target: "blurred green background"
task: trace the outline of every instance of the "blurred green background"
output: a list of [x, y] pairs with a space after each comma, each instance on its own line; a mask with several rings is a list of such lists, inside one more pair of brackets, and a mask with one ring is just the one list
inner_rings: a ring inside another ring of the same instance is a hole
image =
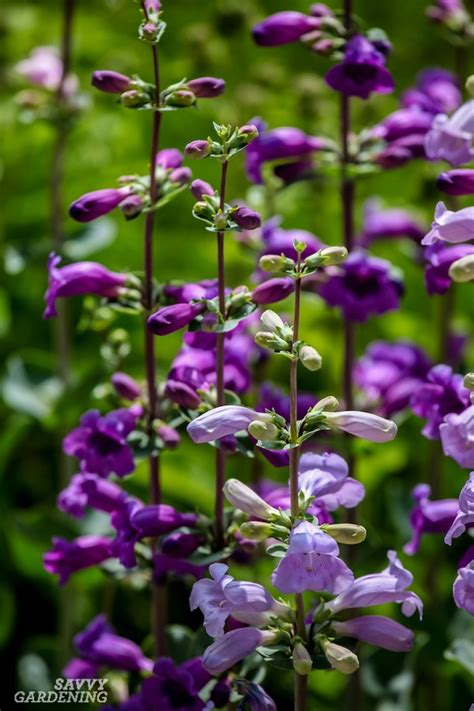
[[[51, 248], [49, 180], [54, 130], [47, 122], [22, 123], [14, 96], [24, 85], [12, 68], [37, 45], [58, 45], [61, 28], [61, 2], [46, 0], [42, 2], [6, 2], [0, 22], [2, 168], [2, 278], [0, 284], [1, 377], [0, 428], [0, 645], [3, 649], [0, 708], [8, 709], [15, 689], [43, 688], [57, 676], [59, 660], [70, 655], [68, 639], [104, 608], [119, 632], [140, 641], [147, 636], [148, 600], [146, 591], [105, 583], [100, 571], [78, 573], [61, 593], [55, 579], [43, 571], [41, 559], [53, 536], [104, 530], [104, 519], [92, 513], [77, 525], [55, 510], [55, 499], [62, 483], [58, 433], [73, 427], [84, 409], [101, 404], [100, 384], [107, 382], [114, 367], [104, 346], [105, 331], [88, 331], [81, 298], [69, 304], [73, 326], [73, 385], [62, 395], [55, 375], [54, 324], [41, 320], [46, 279], [45, 261]], [[212, 120], [239, 124], [261, 115], [271, 127], [294, 125], [308, 132], [337, 138], [337, 98], [322, 81], [328, 64], [297, 45], [268, 50], [253, 46], [249, 28], [269, 13], [288, 8], [285, 2], [256, 0], [179, 0], [165, 4], [168, 27], [160, 48], [163, 85], [205, 74], [225, 77], [226, 94], [218, 100], [202, 101], [198, 110], [165, 114], [161, 146], [183, 148], [188, 141], [209, 135]], [[146, 173], [151, 115], [119, 108], [111, 96], [90, 91], [90, 72], [101, 67], [151, 79], [149, 48], [137, 40], [138, 6], [130, 0], [78, 0], [74, 28], [73, 68], [90, 103], [69, 135], [63, 189], [64, 213], [72, 200], [87, 191], [113, 186], [119, 174]], [[366, 709], [467, 709], [469, 702], [469, 633], [464, 618], [455, 609], [450, 589], [463, 544], [447, 549], [438, 535], [424, 540], [420, 554], [404, 561], [415, 575], [415, 588], [427, 603], [424, 622], [410, 621], [418, 631], [416, 649], [406, 656], [364, 648], [361, 656]], [[359, 519], [368, 529], [368, 542], [359, 548], [357, 572], [375, 572], [385, 566], [386, 548], [400, 549], [409, 536], [410, 489], [427, 477], [429, 447], [416, 417], [405, 418], [397, 441], [379, 448], [358, 442], [358, 475], [368, 488]], [[356, 11], [369, 25], [385, 28], [395, 47], [388, 63], [397, 83], [396, 95], [355, 102], [354, 128], [372, 125], [397, 107], [399, 93], [413, 83], [417, 72], [427, 66], [454, 67], [454, 49], [425, 21], [423, 0], [392, 3], [358, 0]], [[406, 291], [401, 310], [358, 327], [358, 353], [374, 338], [414, 340], [436, 358], [439, 299], [429, 299], [409, 242], [379, 243], [373, 250], [404, 270]], [[184, 194], [160, 212], [155, 237], [157, 279], [195, 280], [215, 275], [214, 241], [191, 216], [192, 196]], [[126, 223], [115, 213], [86, 232], [65, 216], [65, 254], [72, 259], [91, 258], [115, 270], [141, 270], [143, 220]], [[291, 186], [276, 199], [283, 226], [309, 229], [331, 245], [340, 242], [340, 214], [337, 184], [328, 180]], [[433, 179], [437, 168], [417, 162], [405, 168], [362, 180], [358, 189], [356, 223], [360, 227], [363, 200], [379, 194], [388, 206], [409, 207], [428, 226], [438, 197]], [[183, 508], [211, 509], [213, 472], [211, 449], [191, 445], [183, 439], [183, 446], [162, 458], [165, 501]], [[323, 355], [324, 369], [301, 378], [301, 386], [320, 395], [340, 394], [341, 333], [339, 316], [314, 297], [304, 296], [303, 337], [313, 343]], [[348, 709], [344, 689], [347, 680], [336, 673], [314, 673], [312, 708]], [[133, 349], [121, 365], [129, 373], [142, 377], [141, 323], [121, 314], [112, 325], [129, 331]], [[250, 283], [253, 261], [230, 238], [227, 243], [227, 277], [230, 285]], [[177, 583], [170, 598], [170, 620], [199, 626], [200, 619], [188, 616], [186, 587]], [[456, 325], [469, 332], [474, 306], [469, 286], [460, 286], [456, 295]], [[442, 495], [456, 496], [465, 480], [465, 472], [444, 461]], [[289, 702], [291, 675], [271, 674], [267, 686], [284, 710]], [[164, 376], [179, 345], [179, 334], [158, 341], [158, 371]], [[228, 194], [244, 198], [248, 189], [241, 158], [232, 163]], [[208, 161], [193, 164], [194, 175], [217, 183], [217, 163]], [[141, 466], [126, 484], [131, 491], [146, 497], [146, 469]], [[271, 364], [274, 380], [284, 385], [287, 376], [285, 363]], [[259, 562], [259, 568], [237, 570], [237, 577], [263, 576], [269, 571]], [[249, 465], [235, 458], [228, 465], [229, 474], [244, 471]], [[307, 3], [297, 0], [290, 8], [307, 11]], [[468, 346], [466, 363], [472, 367], [472, 343]], [[286, 473], [280, 469], [274, 475], [284, 480]]]

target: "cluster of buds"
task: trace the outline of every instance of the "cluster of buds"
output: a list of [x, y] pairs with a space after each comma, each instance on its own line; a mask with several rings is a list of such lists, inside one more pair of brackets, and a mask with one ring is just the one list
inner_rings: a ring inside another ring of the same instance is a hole
[[195, 140], [189, 143], [185, 149], [185, 153], [189, 158], [197, 159], [209, 157], [218, 159], [222, 161], [226, 161], [245, 148], [258, 136], [258, 130], [256, 126], [252, 124], [239, 127], [233, 127], [229, 125], [222, 125], [214, 122], [214, 128], [217, 135], [217, 140], [210, 137], [206, 140]]
[[261, 257], [259, 261], [259, 267], [264, 271], [274, 273], [283, 274], [294, 278], [306, 276], [313, 273], [320, 268], [337, 265], [341, 263], [347, 259], [348, 253], [347, 248], [340, 246], [331, 246], [319, 250], [300, 262], [299, 268], [295, 260], [284, 255], [271, 254], [267, 254]]
[[435, 4], [426, 8], [426, 14], [429, 19], [435, 23], [441, 25], [454, 35], [458, 41], [460, 40], [469, 41], [474, 39], [474, 24], [471, 17], [462, 0], [438, 0]]
[[198, 200], [193, 207], [193, 215], [207, 224], [206, 229], [211, 232], [240, 231], [244, 230], [249, 231], [259, 228], [261, 224], [261, 219], [258, 213], [245, 206], [233, 206], [226, 203], [221, 207], [221, 200], [219, 195], [210, 184], [200, 180], [195, 180], [191, 185], [191, 190], [194, 196]]
[[283, 355], [292, 360], [299, 360], [304, 367], [311, 371], [316, 371], [320, 369], [322, 364], [322, 359], [319, 353], [311, 346], [300, 340], [295, 342], [293, 339], [293, 327], [282, 320], [278, 314], [271, 310], [266, 310], [261, 317], [261, 322], [266, 330], [257, 332], [255, 339], [256, 344], [277, 354]]
[[161, 17], [161, 4], [160, 0], [145, 0], [142, 6], [144, 18], [139, 27], [138, 35], [140, 39], [154, 45], [158, 44], [166, 28], [166, 24]]

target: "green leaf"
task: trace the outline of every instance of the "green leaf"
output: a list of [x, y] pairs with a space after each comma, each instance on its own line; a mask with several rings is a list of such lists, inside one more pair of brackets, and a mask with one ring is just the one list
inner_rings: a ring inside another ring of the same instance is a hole
[[445, 651], [444, 655], [445, 659], [456, 662], [466, 669], [471, 675], [474, 675], [474, 642], [467, 639], [458, 639], [453, 641], [449, 648]]

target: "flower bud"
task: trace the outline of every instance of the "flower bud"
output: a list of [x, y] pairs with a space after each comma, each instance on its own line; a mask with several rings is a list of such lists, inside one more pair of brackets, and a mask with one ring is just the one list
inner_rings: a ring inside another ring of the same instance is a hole
[[205, 181], [197, 179], [191, 183], [190, 188], [191, 192], [197, 201], [202, 201], [204, 195], [211, 196], [215, 196], [215, 190], [210, 184]]
[[474, 253], [463, 257], [453, 262], [449, 269], [449, 275], [454, 282], [465, 283], [474, 280]]
[[262, 283], [254, 289], [252, 296], [252, 300], [259, 305], [271, 304], [283, 300], [294, 291], [294, 283], [292, 279], [284, 277], [278, 278], [278, 277]]
[[316, 371], [320, 369], [322, 364], [322, 358], [320, 354], [312, 347], [308, 345], [305, 345], [300, 348], [299, 353], [299, 357], [300, 361], [305, 368], [312, 372]]
[[268, 504], [249, 487], [236, 479], [229, 479], [225, 484], [223, 488], [224, 494], [227, 500], [235, 507], [257, 518], [265, 520], [270, 517], [278, 514], [278, 510]]
[[332, 411], [336, 410], [339, 406], [339, 401], [333, 396], [327, 396], [316, 403], [312, 409], [312, 411], [322, 410], [327, 411], [327, 410]]
[[261, 347], [271, 350], [275, 350], [284, 351], [289, 349], [289, 344], [283, 339], [270, 332], [257, 332], [255, 336], [255, 343]]
[[132, 219], [140, 214], [143, 208], [144, 204], [143, 199], [140, 195], [132, 194], [125, 198], [120, 204], [120, 209], [125, 217], [128, 219]]
[[176, 331], [186, 326], [198, 315], [204, 310], [204, 304], [194, 304], [180, 303], [167, 306], [161, 308], [150, 316], [147, 321], [147, 326], [150, 331], [159, 336], [167, 335]]
[[212, 77], [201, 77], [187, 82], [187, 86], [197, 98], [213, 98], [222, 94], [225, 89], [225, 82], [223, 79]]
[[251, 124], [249, 125], [245, 125], [239, 128], [238, 131], [239, 136], [245, 139], [246, 142], [249, 143], [256, 138], [259, 134], [258, 128], [255, 125]]
[[267, 309], [262, 314], [260, 318], [261, 322], [264, 327], [270, 331], [273, 331], [284, 327], [284, 323], [278, 314], [271, 310]]
[[171, 169], [177, 168], [181, 166], [183, 161], [183, 157], [181, 153], [178, 149], [174, 148], [168, 148], [160, 150], [156, 155], [155, 160], [155, 166], [160, 166], [166, 170]]
[[102, 70], [93, 72], [92, 76], [91, 83], [96, 89], [106, 93], [121, 93], [130, 89], [132, 81], [129, 77], [114, 71]]
[[169, 180], [173, 183], [177, 184], [181, 186], [188, 184], [192, 178], [192, 174], [191, 170], [187, 167], [178, 167], [171, 172], [169, 176]]
[[340, 411], [336, 412], [325, 412], [325, 423], [328, 427], [339, 429], [366, 440], [378, 443], [387, 442], [393, 440], [397, 433], [397, 425], [392, 421], [371, 413], [356, 411]]
[[336, 265], [341, 263], [347, 259], [348, 255], [348, 251], [345, 247], [341, 246], [332, 246], [321, 250], [320, 255], [323, 259], [323, 265], [325, 266]]
[[117, 394], [126, 400], [133, 401], [142, 395], [142, 390], [138, 383], [130, 376], [122, 372], [117, 372], [112, 375], [111, 382]]
[[258, 45], [263, 46], [270, 47], [282, 45], [298, 41], [303, 35], [319, 26], [318, 18], [307, 16], [302, 13], [293, 11], [282, 11], [271, 15], [255, 26], [252, 31], [253, 38]]
[[225, 230], [227, 227], [227, 216], [223, 211], [219, 210], [214, 217], [214, 224], [217, 230]]
[[178, 431], [172, 427], [164, 423], [158, 425], [156, 429], [157, 434], [163, 442], [164, 446], [168, 449], [175, 449], [179, 445], [181, 437]]
[[211, 149], [208, 141], [204, 140], [195, 140], [186, 145], [185, 149], [185, 153], [189, 158], [198, 159], [207, 157], [210, 153]]
[[272, 536], [273, 530], [272, 526], [264, 522], [254, 521], [244, 522], [240, 527], [240, 530], [243, 536], [249, 539], [259, 541], [264, 540]]
[[308, 675], [311, 671], [312, 667], [312, 660], [305, 646], [301, 642], [297, 642], [293, 648], [292, 657], [293, 667], [297, 673], [304, 676]]
[[359, 667], [359, 661], [356, 655], [348, 649], [340, 645], [331, 642], [326, 638], [319, 641], [326, 657], [331, 666], [338, 671], [344, 674], [353, 674]]
[[363, 526], [347, 523], [343, 524], [328, 524], [321, 526], [321, 529], [335, 540], [340, 543], [348, 545], [357, 544], [363, 542], [366, 538], [366, 530]]
[[474, 391], [474, 373], [470, 372], [471, 373], [467, 373], [464, 377], [463, 384], [465, 388], [471, 391]]
[[278, 272], [282, 271], [286, 267], [294, 267], [294, 261], [281, 255], [275, 255], [269, 254], [261, 257], [259, 261], [259, 267], [263, 270], [269, 272]]
[[252, 230], [258, 228], [261, 224], [261, 220], [260, 215], [256, 212], [246, 207], [240, 207], [232, 213], [232, 219], [237, 225], [243, 229], [248, 230]]
[[264, 422], [260, 420], [253, 420], [248, 427], [248, 431], [255, 439], [264, 441], [268, 441], [277, 440], [279, 437], [279, 431], [275, 424], [271, 423]]
[[470, 75], [467, 79], [465, 83], [465, 87], [468, 94], [473, 98], [474, 98], [474, 75]]
[[150, 99], [149, 95], [143, 92], [134, 89], [122, 93], [120, 99], [120, 103], [124, 106], [128, 108], [136, 108], [144, 105], [149, 103]]
[[197, 217], [209, 220], [211, 220], [215, 217], [212, 209], [206, 201], [200, 201], [194, 204], [193, 210], [193, 214]]
[[450, 195], [469, 195], [474, 194], [474, 169], [456, 169], [441, 173], [438, 177], [436, 182], [438, 189]]
[[167, 96], [165, 101], [167, 106], [182, 107], [189, 107], [194, 105], [196, 101], [196, 97], [193, 92], [185, 89], [180, 89], [170, 94], [172, 95]]

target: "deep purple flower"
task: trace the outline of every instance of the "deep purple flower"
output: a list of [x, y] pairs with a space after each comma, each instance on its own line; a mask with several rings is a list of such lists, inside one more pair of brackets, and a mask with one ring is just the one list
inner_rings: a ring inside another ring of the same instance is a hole
[[184, 558], [190, 555], [200, 546], [204, 539], [199, 533], [188, 533], [180, 531], [175, 531], [166, 536], [159, 545], [163, 554], [179, 558]]
[[185, 153], [189, 158], [198, 159], [207, 157], [210, 154], [211, 148], [208, 140], [197, 139], [187, 144], [185, 148]]
[[147, 325], [150, 331], [159, 336], [167, 335], [181, 329], [189, 324], [198, 315], [204, 311], [205, 307], [202, 303], [196, 304], [189, 304], [181, 303], [163, 307], [148, 318]]
[[70, 542], [62, 538], [58, 537], [53, 538], [53, 550], [44, 554], [43, 559], [44, 568], [47, 572], [59, 575], [59, 581], [61, 585], [65, 584], [74, 572], [100, 564], [111, 557], [110, 546], [110, 539], [99, 536], [81, 536]]
[[213, 187], [208, 183], [200, 179], [196, 179], [191, 183], [190, 188], [191, 192], [197, 201], [201, 201], [204, 195], [213, 196], [215, 195], [215, 191]]
[[351, 586], [347, 588], [325, 606], [334, 614], [346, 609], [359, 608], [391, 602], [402, 603], [402, 613], [407, 616], [412, 616], [417, 609], [421, 618], [423, 607], [420, 597], [411, 591], [407, 590], [413, 580], [412, 574], [404, 568], [394, 551], [388, 551], [389, 566], [382, 573], [366, 575], [356, 579]]
[[367, 201], [364, 205], [364, 218], [363, 229], [360, 242], [361, 246], [366, 246], [377, 239], [390, 238], [407, 237], [419, 242], [425, 234], [425, 230], [413, 217], [410, 213], [402, 209], [382, 209], [378, 199], [374, 198]]
[[454, 211], [448, 210], [443, 202], [438, 202], [435, 209], [435, 213], [431, 231], [422, 240], [422, 245], [429, 245], [439, 240], [454, 244], [465, 242], [473, 238], [474, 232], [474, 207], [469, 207]]
[[414, 635], [412, 631], [395, 621], [387, 617], [375, 615], [365, 615], [367, 616], [353, 618], [343, 622], [336, 622], [332, 623], [332, 627], [336, 633], [341, 635], [355, 638], [381, 648], [397, 652], [408, 652], [413, 648]]
[[369, 345], [364, 356], [357, 361], [353, 370], [353, 375], [356, 385], [363, 390], [369, 401], [374, 404], [376, 412], [385, 417], [389, 417], [408, 407], [413, 391], [425, 378], [431, 364], [425, 352], [420, 348], [410, 342], [400, 341], [392, 343], [381, 341], [376, 341]]
[[222, 94], [225, 89], [225, 82], [222, 78], [208, 77], [200, 77], [187, 82], [187, 86], [197, 98], [214, 98]]
[[412, 529], [412, 538], [403, 548], [404, 552], [410, 556], [418, 552], [422, 535], [426, 533], [436, 534], [437, 533], [447, 533], [458, 511], [458, 501], [455, 499], [444, 499], [433, 501], [429, 499], [431, 491], [430, 487], [426, 484], [419, 484], [412, 490], [412, 496], [416, 503], [410, 513], [410, 522]]
[[436, 68], [429, 68], [418, 74], [415, 88], [410, 89], [405, 92], [402, 97], [402, 103], [404, 107], [415, 108], [433, 115], [441, 113], [450, 113], [459, 107], [462, 101], [462, 97], [457, 76], [453, 73], [444, 69]]
[[471, 472], [467, 481], [460, 492], [457, 510], [453, 521], [450, 528], [445, 537], [445, 541], [448, 545], [452, 545], [452, 539], [457, 538], [465, 532], [466, 528], [470, 528], [474, 523], [474, 472]]
[[289, 11], [282, 11], [271, 15], [261, 22], [253, 27], [252, 32], [253, 37], [256, 43], [261, 46], [269, 47], [282, 45], [298, 41], [303, 35], [310, 31], [319, 27], [319, 21], [316, 17], [311, 17], [299, 12]]
[[183, 526], [194, 526], [197, 521], [197, 515], [190, 513], [182, 514], [169, 505], [161, 504], [141, 507], [133, 513], [130, 519], [131, 524], [139, 533], [141, 537], [156, 537], [169, 532]]
[[268, 631], [264, 631], [250, 627], [238, 629], [234, 629], [218, 639], [205, 650], [202, 659], [204, 667], [213, 675], [218, 675], [230, 668], [235, 664], [251, 654], [257, 647], [274, 641], [275, 637], [275, 633]]
[[66, 665], [62, 671], [62, 676], [67, 679], [78, 679], [99, 678], [99, 666], [93, 662], [79, 658], [73, 657]]
[[206, 705], [200, 698], [198, 694], [211, 678], [210, 674], [205, 670], [200, 658], [194, 658], [176, 666], [170, 658], [162, 657], [157, 660], [153, 668], [153, 674], [144, 680], [141, 693], [143, 700], [143, 711], [194, 711], [204, 711]]
[[195, 564], [189, 560], [170, 555], [163, 553], [156, 553], [153, 558], [153, 579], [156, 584], [166, 584], [168, 575], [171, 573], [180, 578], [187, 577], [192, 577], [198, 580], [206, 575], [206, 566]]
[[63, 511], [75, 517], [79, 518], [83, 516], [87, 507], [110, 513], [118, 507], [126, 496], [122, 488], [113, 482], [102, 478], [96, 474], [90, 474], [86, 472], [82, 472], [73, 476], [67, 487], [60, 492], [57, 501], [58, 508]]
[[440, 428], [446, 415], [453, 413], [461, 413], [469, 404], [469, 392], [463, 385], [463, 377], [453, 373], [449, 366], [440, 364], [432, 368], [427, 375], [426, 382], [414, 392], [411, 401], [411, 406], [415, 414], [427, 421], [422, 431], [423, 435], [429, 439], [438, 439], [440, 435]]
[[425, 136], [425, 148], [428, 159], [433, 160], [444, 160], [454, 166], [470, 162], [474, 157], [473, 141], [474, 137], [474, 99], [471, 99], [454, 112], [451, 118], [444, 114], [439, 114], [434, 118], [431, 130]]
[[130, 376], [126, 373], [118, 371], [112, 375], [111, 382], [117, 394], [123, 398], [130, 401], [134, 401], [142, 395], [142, 389], [138, 383]]
[[318, 293], [329, 305], [340, 307], [345, 317], [350, 320], [361, 322], [366, 321], [370, 316], [382, 314], [399, 308], [400, 298], [403, 293], [403, 284], [400, 278], [393, 273], [389, 262], [369, 255], [362, 251], [354, 251], [349, 254], [348, 259], [338, 267], [326, 269], [329, 279], [318, 287]]
[[256, 212], [246, 207], [239, 207], [236, 211], [232, 213], [232, 220], [240, 227], [245, 230], [253, 230], [258, 228], [261, 224], [261, 220], [260, 215]]
[[440, 435], [444, 454], [451, 457], [463, 468], [474, 468], [474, 404], [458, 414], [448, 414], [439, 428]]
[[100, 264], [95, 262], [77, 262], [58, 269], [61, 258], [51, 251], [48, 261], [48, 270], [49, 284], [45, 295], [46, 307], [42, 316], [46, 319], [57, 316], [55, 299], [90, 294], [103, 297], [114, 298], [120, 295], [121, 289], [127, 281], [127, 275], [110, 271]]
[[90, 222], [110, 212], [120, 204], [131, 192], [130, 187], [126, 186], [119, 188], [103, 189], [87, 193], [83, 195], [71, 204], [69, 211], [70, 216], [77, 221], [82, 222]]
[[222, 637], [224, 633], [224, 625], [229, 615], [242, 621], [246, 621], [245, 614], [268, 612], [272, 608], [274, 601], [270, 594], [259, 584], [251, 582], [237, 581], [231, 576], [227, 574], [228, 566], [220, 563], [214, 563], [209, 568], [210, 578], [203, 579], [196, 582], [193, 587], [190, 598], [190, 607], [192, 611], [199, 607], [204, 617], [204, 626], [208, 634], [213, 637]]
[[144, 506], [140, 500], [130, 496], [125, 498], [117, 508], [111, 513], [110, 522], [117, 532], [115, 539], [111, 543], [111, 550], [113, 555], [118, 558], [121, 564], [127, 568], [132, 568], [137, 564], [135, 553], [135, 544], [140, 538], [140, 532], [131, 524], [131, 519], [134, 513]]
[[449, 271], [452, 264], [459, 259], [468, 255], [474, 254], [474, 244], [456, 244], [450, 247], [443, 242], [437, 240], [425, 250], [424, 255], [426, 261], [425, 272], [425, 283], [427, 290], [430, 295], [439, 294], [445, 294], [452, 284], [452, 280]]
[[458, 575], [453, 585], [453, 596], [457, 607], [465, 610], [472, 616], [474, 616], [474, 563], [471, 562], [468, 566], [458, 570]]
[[92, 75], [91, 84], [97, 89], [106, 93], [121, 93], [130, 89], [133, 81], [127, 76], [115, 71], [107, 70], [97, 70]]
[[337, 594], [350, 586], [354, 579], [353, 573], [342, 560], [337, 557], [339, 550], [336, 541], [317, 526], [308, 522], [302, 522], [293, 529], [290, 535], [290, 544], [285, 557], [281, 559], [272, 576], [272, 582], [283, 594], [300, 593], [310, 590], [317, 591], [325, 591]]
[[83, 631], [74, 637], [74, 644], [80, 655], [84, 658], [100, 665], [123, 671], [143, 671], [150, 672], [153, 666], [151, 660], [144, 656], [139, 646], [130, 640], [115, 634], [112, 627], [108, 624], [104, 615], [97, 615]]
[[156, 154], [155, 163], [156, 166], [160, 166], [167, 170], [172, 170], [178, 168], [182, 165], [183, 159], [183, 155], [178, 149], [174, 148], [167, 148], [161, 150]]
[[277, 711], [276, 705], [272, 698], [268, 695], [262, 687], [256, 683], [250, 682], [242, 678], [238, 678], [235, 683], [239, 694], [242, 695], [250, 710], [251, 711]]
[[432, 114], [415, 107], [411, 108], [403, 108], [391, 113], [379, 124], [373, 130], [374, 134], [384, 139], [386, 142], [391, 143], [401, 138], [415, 134], [425, 134], [431, 127], [433, 120]]
[[438, 189], [447, 194], [458, 196], [470, 195], [474, 194], [474, 169], [454, 169], [447, 172], [444, 172], [439, 175], [436, 182]]
[[19, 62], [15, 68], [17, 72], [35, 86], [41, 87], [53, 91], [57, 90], [62, 79], [63, 71], [63, 66], [61, 60], [55, 47], [41, 46], [32, 50], [29, 57]]
[[80, 426], [69, 433], [63, 440], [63, 451], [70, 456], [77, 457], [86, 471], [105, 477], [112, 473], [122, 476], [131, 473], [134, 469], [133, 453], [127, 442], [127, 438], [134, 428], [137, 418], [135, 413], [130, 409], [121, 408], [101, 416], [98, 410], [90, 410], [81, 417]]
[[288, 297], [294, 290], [294, 280], [289, 277], [276, 277], [263, 282], [256, 287], [252, 293], [252, 300], [259, 305], [268, 305], [282, 300]]
[[361, 35], [355, 35], [347, 42], [343, 62], [330, 69], [326, 76], [326, 81], [330, 87], [349, 96], [356, 96], [366, 100], [372, 92], [383, 93], [391, 93], [395, 87], [390, 72], [384, 67], [385, 59], [384, 55], [375, 49], [371, 42]]

